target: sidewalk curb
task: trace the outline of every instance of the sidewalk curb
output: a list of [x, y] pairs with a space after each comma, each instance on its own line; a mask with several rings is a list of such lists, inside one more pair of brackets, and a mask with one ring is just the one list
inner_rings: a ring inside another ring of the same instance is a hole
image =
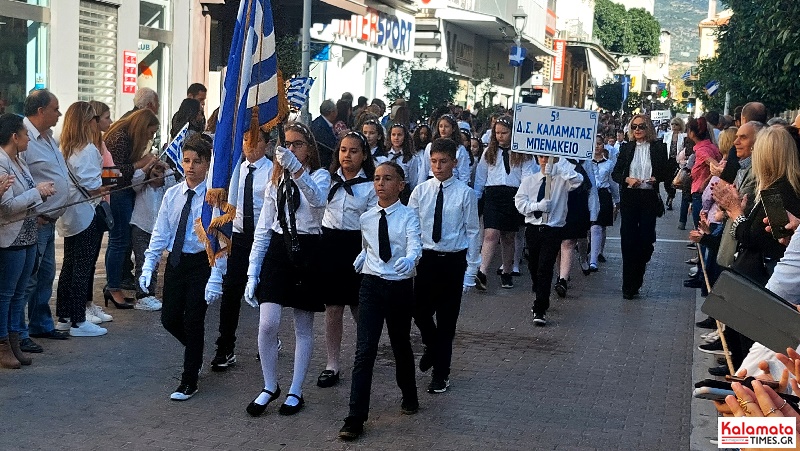
[[[690, 449], [694, 451], [710, 451], [719, 449], [713, 444], [709, 440], [717, 437], [717, 422], [718, 414], [711, 401], [696, 398], [692, 397], [691, 406], [691, 424]], [[694, 338], [692, 372], [692, 384], [687, 391], [687, 395], [690, 396], [694, 387], [694, 383], [707, 378], [714, 379], [707, 371], [711, 366], [717, 366], [715, 355], [703, 353], [696, 347], [704, 342], [699, 336], [708, 331], [694, 327]], [[700, 309], [705, 299], [700, 294], [700, 289], [696, 289], [696, 302], [695, 321], [700, 321], [708, 317]]]

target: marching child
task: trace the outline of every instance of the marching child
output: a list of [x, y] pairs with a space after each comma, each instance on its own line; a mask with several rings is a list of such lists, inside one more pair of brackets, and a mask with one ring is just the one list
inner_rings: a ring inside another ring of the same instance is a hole
[[198, 392], [198, 379], [203, 356], [206, 304], [204, 297], [204, 288], [211, 272], [205, 247], [194, 232], [193, 225], [200, 218], [206, 192], [206, 176], [209, 168], [211, 155], [211, 144], [199, 134], [189, 137], [184, 146], [182, 162], [185, 180], [167, 190], [159, 210], [139, 280], [142, 291], [149, 291], [156, 265], [165, 249], [169, 251], [168, 263], [165, 268], [161, 320], [164, 328], [185, 346], [183, 370], [180, 384], [170, 397], [173, 401], [186, 401]]
[[404, 205], [408, 205], [408, 200], [410, 195], [417, 183], [418, 175], [420, 154], [414, 151], [413, 142], [413, 138], [405, 125], [399, 124], [393, 124], [389, 129], [389, 135], [386, 140], [384, 153], [375, 155], [375, 164], [378, 165], [386, 161], [392, 161], [400, 165], [406, 175], [406, 184], [404, 189], [400, 196], [401, 201]]
[[357, 345], [351, 387], [349, 415], [339, 433], [339, 439], [354, 440], [362, 434], [364, 423], [368, 417], [373, 370], [383, 326], [385, 320], [395, 359], [397, 383], [402, 393], [401, 413], [410, 415], [419, 411], [413, 353], [410, 341], [410, 330], [413, 311], [413, 276], [422, 250], [419, 220], [415, 212], [401, 203], [398, 198], [404, 187], [405, 174], [398, 164], [391, 162], [384, 162], [375, 169], [374, 187], [378, 197], [378, 204], [363, 214], [360, 219], [362, 238], [362, 250], [353, 264], [356, 271], [363, 274], [359, 297], [359, 310], [357, 332]]
[[425, 350], [419, 362], [420, 370], [424, 372], [433, 367], [432, 379], [428, 388], [428, 393], [443, 393], [448, 389], [453, 340], [463, 292], [475, 284], [475, 279], [481, 259], [480, 250], [480, 227], [477, 209], [477, 198], [470, 187], [452, 175], [456, 164], [456, 145], [450, 140], [439, 138], [432, 143], [430, 154], [430, 164], [435, 177], [418, 186], [412, 193], [408, 206], [419, 215], [423, 248], [414, 287], [415, 291], [415, 323], [420, 331]]
[[[470, 166], [470, 157], [467, 150], [462, 143], [462, 139], [458, 124], [455, 118], [452, 114], [444, 114], [437, 120], [432, 140], [441, 138], [450, 139], [457, 145], [457, 164], [454, 170], [454, 174], [457, 178], [465, 183], [469, 183], [471, 175]], [[433, 176], [430, 165], [430, 153], [432, 142], [426, 145], [425, 152], [421, 154], [420, 167], [417, 178], [418, 180], [417, 184], [420, 184]]]
[[607, 152], [603, 145], [602, 137], [598, 135], [591, 165], [597, 196], [590, 198], [591, 222], [591, 240], [589, 264], [589, 270], [593, 272], [598, 271], [598, 263], [603, 251], [606, 239], [606, 228], [613, 225], [614, 219], [614, 213], [618, 208], [620, 200], [619, 186], [610, 178], [615, 164], [605, 156]]
[[361, 126], [361, 132], [366, 139], [367, 139], [371, 154], [373, 158], [386, 153], [385, 147], [386, 147], [385, 143], [386, 137], [384, 128], [377, 119], [367, 119]]
[[[562, 158], [552, 163], [549, 156], [538, 156], [540, 171], [524, 177], [514, 199], [517, 210], [525, 216], [526, 228], [526, 242], [529, 254], [529, 270], [535, 295], [534, 303], [531, 309], [534, 325], [545, 326], [555, 262], [561, 245], [561, 232], [566, 223], [568, 193], [581, 185], [583, 177], [575, 171], [574, 165]], [[545, 199], [546, 185], [550, 177], [550, 199]]]

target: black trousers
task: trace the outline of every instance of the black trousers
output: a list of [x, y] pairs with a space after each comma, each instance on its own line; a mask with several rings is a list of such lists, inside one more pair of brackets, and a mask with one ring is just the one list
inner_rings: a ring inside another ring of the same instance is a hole
[[413, 278], [399, 281], [389, 281], [373, 275], [364, 275], [359, 294], [359, 311], [357, 327], [357, 346], [353, 371], [349, 406], [350, 410], [349, 415], [366, 421], [368, 417], [373, 372], [379, 342], [385, 320], [395, 360], [396, 382], [406, 400], [417, 400], [414, 358], [410, 340], [410, 332], [413, 309]]
[[634, 294], [641, 288], [647, 264], [652, 256], [656, 239], [655, 227], [656, 223], [656, 212], [639, 202], [621, 206], [621, 225], [620, 230], [621, 248], [623, 263], [623, 283], [622, 287], [623, 293]]
[[233, 232], [231, 250], [227, 262], [227, 271], [223, 283], [223, 292], [220, 305], [219, 337], [216, 341], [218, 352], [226, 354], [234, 351], [242, 297], [244, 293], [247, 281], [247, 271], [249, 263], [249, 256], [253, 241], [253, 235]]
[[184, 368], [182, 376], [182, 383], [195, 384], [202, 364], [204, 341], [205, 319], [207, 304], [204, 298], [204, 289], [210, 275], [210, 268], [207, 255], [204, 251], [196, 254], [183, 254], [176, 268], [167, 263], [164, 276], [163, 299], [163, 305], [161, 315], [162, 326], [185, 346], [184, 357]]
[[[420, 331], [422, 341], [434, 357], [432, 378], [440, 380], [448, 379], [452, 357], [452, 348], [463, 291], [463, 280], [467, 265], [466, 260], [466, 250], [450, 253], [423, 250], [422, 256], [417, 267], [417, 275], [414, 282], [415, 304], [414, 321]], [[432, 318], [436, 314], [436, 323]]]
[[527, 224], [525, 230], [526, 245], [528, 249], [528, 266], [536, 298], [533, 305], [533, 313], [545, 314], [550, 305], [549, 301], [555, 263], [561, 246], [561, 234], [562, 228]]
[[70, 318], [73, 323], [80, 323], [85, 321], [86, 303], [92, 301], [95, 270], [101, 247], [103, 233], [98, 226], [96, 216], [87, 228], [78, 234], [64, 238], [64, 257], [57, 292], [56, 313], [59, 318]]

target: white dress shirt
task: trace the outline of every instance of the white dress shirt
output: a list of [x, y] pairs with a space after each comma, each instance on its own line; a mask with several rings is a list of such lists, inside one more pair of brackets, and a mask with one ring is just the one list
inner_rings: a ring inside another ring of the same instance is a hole
[[524, 215], [526, 224], [545, 225], [552, 227], [562, 227], [566, 224], [568, 193], [580, 186], [584, 177], [574, 169], [574, 165], [564, 158], [560, 158], [556, 164], [548, 163], [546, 171], [551, 173], [546, 175], [551, 181], [550, 198], [550, 212], [542, 214], [538, 219], [534, 213], [539, 211], [537, 199], [540, 187], [545, 178], [545, 174], [540, 172], [524, 177], [515, 197], [515, 204], [519, 212]]
[[[441, 252], [457, 252], [467, 249], [467, 268], [465, 277], [474, 277], [477, 273], [481, 260], [480, 250], [481, 244], [480, 233], [481, 229], [477, 209], [477, 198], [471, 188], [453, 176], [442, 182], [435, 178], [428, 180], [414, 189], [410, 197], [408, 207], [414, 210], [419, 216], [423, 249]], [[440, 186], [443, 187], [443, 202], [441, 238], [438, 243], [433, 241], [432, 235], [436, 202]]]
[[[42, 135], [26, 116], [23, 122], [28, 131], [30, 140], [26, 151], [20, 153], [20, 157], [26, 162], [35, 183], [54, 181], [55, 194], [49, 197], [46, 202], [36, 207], [39, 213], [56, 208], [67, 203], [69, 197], [70, 183], [66, 163], [60, 150], [57, 141], [53, 138], [51, 129]], [[56, 219], [64, 213], [64, 209], [45, 213], [48, 218]]]
[[[471, 176], [470, 165], [470, 159], [466, 149], [463, 145], [459, 144], [456, 153], [457, 164], [453, 172], [454, 176], [466, 184], [469, 184]], [[429, 143], [421, 154], [418, 177], [418, 180], [415, 186], [422, 183], [431, 177], [433, 177], [433, 173], [430, 166], [430, 152], [432, 143]]]
[[374, 160], [376, 167], [382, 163], [388, 161], [392, 161], [400, 165], [404, 172], [406, 182], [412, 190], [417, 186], [419, 179], [420, 160], [422, 153], [417, 153], [405, 163], [403, 160], [402, 150], [396, 150], [392, 148], [387, 151], [387, 155], [383, 156], [383, 155], [375, 157]]
[[[88, 228], [95, 217], [95, 208], [99, 201], [81, 202], [86, 198], [70, 178], [69, 187], [69, 197], [65, 200], [69, 203], [80, 202], [65, 209], [62, 216], [58, 218], [56, 226], [60, 236], [67, 237], [74, 236]], [[96, 190], [102, 186], [102, 171], [103, 165], [101, 153], [94, 144], [89, 144], [82, 149], [74, 152], [67, 162], [69, 170], [82, 188], [87, 191]]]
[[[311, 174], [306, 167], [301, 176], [293, 179], [299, 191], [301, 200], [298, 208], [295, 213], [297, 234], [320, 235], [322, 221], [327, 203], [327, 197], [331, 184], [330, 172], [322, 168], [318, 169]], [[267, 184], [262, 210], [256, 227], [254, 240], [249, 259], [248, 276], [259, 276], [262, 263], [272, 237], [274, 233], [284, 233], [278, 218], [277, 201], [278, 187], [274, 185], [270, 179]], [[287, 224], [289, 220], [288, 204], [285, 208]]]
[[510, 165], [510, 173], [506, 173], [503, 161], [503, 152], [511, 152], [509, 150], [498, 148], [495, 164], [489, 164], [486, 160], [486, 151], [482, 154], [477, 166], [474, 185], [475, 192], [478, 199], [482, 198], [486, 186], [506, 186], [514, 188], [518, 188], [523, 177], [530, 175], [536, 172], [540, 169], [535, 159], [525, 160], [519, 165]]
[[239, 233], [243, 233], [244, 209], [244, 195], [245, 181], [249, 171], [249, 166], [252, 165], [256, 167], [253, 178], [253, 192], [254, 224], [257, 224], [259, 219], [264, 200], [264, 196], [268, 182], [271, 177], [273, 168], [273, 164], [267, 157], [262, 158], [251, 164], [247, 159], [241, 164], [238, 181], [238, 193], [235, 218], [233, 224], [233, 231]]
[[[393, 266], [400, 257], [410, 258], [416, 266], [421, 256], [422, 246], [419, 219], [414, 210], [405, 206], [399, 201], [384, 209], [378, 205], [366, 211], [360, 218], [362, 237], [362, 253], [366, 259], [361, 273], [372, 275], [388, 280], [402, 280], [416, 276], [416, 269], [409, 275], [405, 277], [398, 275]], [[380, 257], [378, 231], [381, 210], [385, 210], [387, 220], [391, 252], [391, 259], [386, 263]]]
[[[165, 172], [164, 185], [157, 187], [151, 186], [149, 183], [136, 186], [133, 189], [136, 193], [135, 201], [130, 223], [148, 234], [152, 234], [164, 196], [167, 190], [177, 184], [173, 169], [169, 169]], [[145, 181], [146, 175], [141, 169], [137, 169], [134, 173], [130, 183], [134, 185]]]
[[195, 233], [194, 228], [196, 222], [201, 216], [206, 193], [206, 181], [202, 182], [194, 188], [195, 194], [192, 199], [191, 208], [186, 227], [183, 249], [173, 249], [173, 245], [180, 221], [181, 213], [188, 197], [187, 193], [189, 189], [188, 184], [184, 181], [167, 190], [161, 205], [148, 248], [145, 252], [145, 261], [141, 270], [152, 272], [159, 261], [164, 250], [171, 252], [181, 252], [189, 254], [204, 252], [205, 248]]
[[[652, 175], [652, 164], [650, 154], [650, 143], [646, 141], [641, 143], [637, 142], [635, 146], [635, 150], [629, 171], [629, 177], [644, 180], [649, 180]], [[641, 189], [652, 189], [651, 185], [647, 183], [642, 183], [640, 186]]]
[[[370, 181], [351, 185], [353, 195], [348, 194], [346, 190], [342, 187], [338, 189], [331, 200], [327, 203], [322, 222], [322, 226], [330, 229], [355, 231], [360, 229], [360, 216], [369, 209], [377, 204], [377, 196], [374, 189], [374, 184], [371, 179]], [[362, 168], [356, 176], [366, 178], [366, 175]], [[344, 181], [345, 179], [340, 167], [336, 172]], [[335, 184], [331, 183], [331, 187]]]

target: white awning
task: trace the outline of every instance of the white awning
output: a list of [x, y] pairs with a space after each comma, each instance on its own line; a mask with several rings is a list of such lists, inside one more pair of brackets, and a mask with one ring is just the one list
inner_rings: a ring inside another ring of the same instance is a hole
[[589, 72], [594, 86], [599, 86], [608, 78], [614, 79], [613, 69], [594, 52], [592, 48], [586, 46], [585, 50], [587, 63], [589, 67]]

